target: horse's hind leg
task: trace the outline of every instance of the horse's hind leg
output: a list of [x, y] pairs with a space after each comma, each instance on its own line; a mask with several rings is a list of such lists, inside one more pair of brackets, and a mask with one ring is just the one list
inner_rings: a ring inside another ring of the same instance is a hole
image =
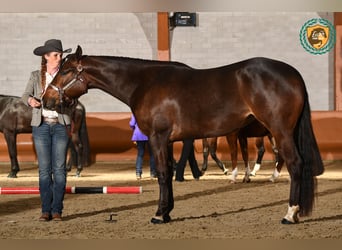
[[228, 168], [227, 170], [223, 162], [218, 158], [216, 154], [217, 148], [217, 137], [212, 137], [214, 138], [205, 138], [202, 140], [203, 148], [203, 159], [202, 172], [204, 172], [207, 170], [208, 162], [208, 158], [209, 154], [210, 154], [212, 158], [216, 163], [218, 167], [222, 170], [225, 175], [229, 174], [228, 173]]
[[239, 141], [241, 150], [244, 163], [245, 167], [245, 175], [243, 179], [243, 182], [249, 183], [250, 181], [250, 177], [249, 179], [250, 173], [249, 161], [248, 152], [248, 146], [247, 137], [240, 136], [238, 137]]
[[74, 163], [75, 156], [73, 154], [73, 146], [71, 142], [69, 142], [68, 150], [67, 151], [67, 155], [66, 168], [67, 172], [70, 172]]
[[82, 160], [80, 160], [84, 157], [82, 153], [83, 152], [82, 145], [79, 145], [77, 154], [77, 164], [76, 177], [81, 177], [81, 173], [83, 169]]
[[276, 141], [279, 142], [279, 150], [280, 156], [286, 159], [286, 163], [288, 171], [290, 175], [291, 180], [290, 185], [290, 194], [288, 211], [282, 221], [283, 224], [291, 224], [300, 222], [298, 217], [300, 206], [299, 208], [300, 197], [300, 193], [302, 177], [302, 172], [303, 164], [298, 152], [292, 136], [288, 135], [287, 136], [275, 137]]
[[73, 145], [71, 149], [73, 153], [72, 155], [75, 157], [74, 163], [77, 167], [76, 172], [76, 177], [80, 177], [83, 169], [82, 163], [83, 155], [83, 146], [81, 142], [77, 132], [76, 132], [72, 134], [71, 143]]
[[237, 148], [237, 142], [238, 136], [237, 138], [237, 133], [232, 133], [226, 136], [226, 137], [228, 144], [230, 148], [231, 154], [232, 170], [232, 174], [231, 179], [230, 177], [232, 183], [235, 183], [238, 175], [237, 160], [237, 153], [238, 155]]
[[207, 169], [208, 165], [209, 147], [208, 140], [207, 138], [203, 138], [202, 140], [203, 152], [203, 159], [202, 170], [203, 174]]
[[216, 163], [218, 167], [222, 170], [225, 175], [229, 174], [228, 173], [228, 169], [226, 169], [226, 168], [222, 161], [218, 158], [216, 154], [217, 148], [217, 142], [218, 138], [216, 137], [212, 138], [211, 137], [208, 141], [209, 147], [209, 152], [212, 158]]
[[76, 165], [76, 172], [75, 176], [78, 177], [82, 176], [81, 175], [81, 171], [83, 170], [83, 167], [81, 163], [82, 155], [82, 150], [79, 145], [77, 145], [74, 141], [73, 143], [72, 140], [69, 142], [67, 158], [66, 169], [69, 173], [74, 165], [75, 167]]
[[224, 163], [217, 157], [216, 152], [211, 152], [211, 156], [214, 160], [219, 168], [223, 171], [223, 174], [228, 175], [228, 169], [226, 168]]
[[256, 138], [255, 142], [257, 149], [258, 154], [257, 155], [257, 159], [252, 171], [250, 174], [252, 176], [256, 176], [256, 172], [260, 169], [263, 156], [265, 152], [264, 142], [263, 137], [259, 137], [257, 138]]
[[17, 174], [20, 170], [19, 165], [17, 158], [17, 148], [16, 141], [17, 135], [13, 133], [7, 132], [9, 131], [4, 131], [4, 136], [7, 144], [8, 150], [9, 155], [11, 164], [11, 169], [8, 175], [8, 178], [17, 178]]

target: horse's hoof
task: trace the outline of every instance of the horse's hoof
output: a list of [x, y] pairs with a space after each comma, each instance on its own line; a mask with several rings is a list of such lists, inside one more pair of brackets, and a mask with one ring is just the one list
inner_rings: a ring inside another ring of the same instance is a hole
[[224, 175], [228, 175], [228, 171], [229, 172], [226, 168], [223, 172]]
[[282, 220], [281, 223], [284, 224], [295, 224], [299, 223], [299, 216], [298, 218], [299, 210], [299, 205], [288, 206], [288, 211], [286, 215]]
[[151, 219], [151, 223], [156, 224], [162, 224], [167, 223], [171, 221], [171, 217], [168, 215], [164, 215], [163, 217], [159, 216], [154, 217]]
[[252, 172], [248, 175], [255, 177], [256, 175], [257, 174]]
[[168, 215], [164, 215], [163, 218], [164, 219], [164, 223], [167, 223], [171, 221], [171, 217]]
[[299, 222], [294, 222], [290, 221], [285, 218], [284, 217], [281, 221], [281, 224], [288, 225], [296, 224]]
[[248, 178], [249, 179], [245, 178], [244, 178], [243, 181], [243, 183], [250, 183], [252, 181]]
[[10, 178], [17, 178], [17, 173], [14, 172], [10, 172], [7, 177]]
[[153, 217], [151, 220], [151, 223], [156, 224], [162, 224], [165, 222], [161, 219]]

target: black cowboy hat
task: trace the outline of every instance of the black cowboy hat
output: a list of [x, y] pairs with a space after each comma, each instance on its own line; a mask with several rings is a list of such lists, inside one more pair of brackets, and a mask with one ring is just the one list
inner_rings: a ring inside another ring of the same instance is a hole
[[69, 53], [73, 50], [70, 48], [66, 50], [63, 50], [62, 44], [61, 40], [55, 39], [50, 39], [45, 42], [44, 46], [36, 47], [38, 48], [34, 49], [33, 53], [38, 56], [42, 56], [47, 53], [52, 52]]

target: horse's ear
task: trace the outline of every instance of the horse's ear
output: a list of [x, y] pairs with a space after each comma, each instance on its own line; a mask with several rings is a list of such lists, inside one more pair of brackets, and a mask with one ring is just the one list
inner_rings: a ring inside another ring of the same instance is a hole
[[81, 49], [80, 45], [78, 45], [75, 53], [76, 55], [77, 60], [80, 60], [82, 56], [82, 47]]

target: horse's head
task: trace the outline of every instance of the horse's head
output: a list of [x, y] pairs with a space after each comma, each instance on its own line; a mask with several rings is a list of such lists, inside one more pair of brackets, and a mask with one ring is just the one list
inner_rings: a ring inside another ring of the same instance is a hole
[[87, 92], [87, 80], [84, 73], [84, 69], [82, 65], [82, 50], [80, 46], [78, 46], [76, 52], [67, 56], [62, 62], [61, 67], [59, 71], [51, 83], [47, 88], [42, 98], [44, 107], [53, 110], [60, 112], [66, 107], [70, 106], [74, 104], [76, 99]]

